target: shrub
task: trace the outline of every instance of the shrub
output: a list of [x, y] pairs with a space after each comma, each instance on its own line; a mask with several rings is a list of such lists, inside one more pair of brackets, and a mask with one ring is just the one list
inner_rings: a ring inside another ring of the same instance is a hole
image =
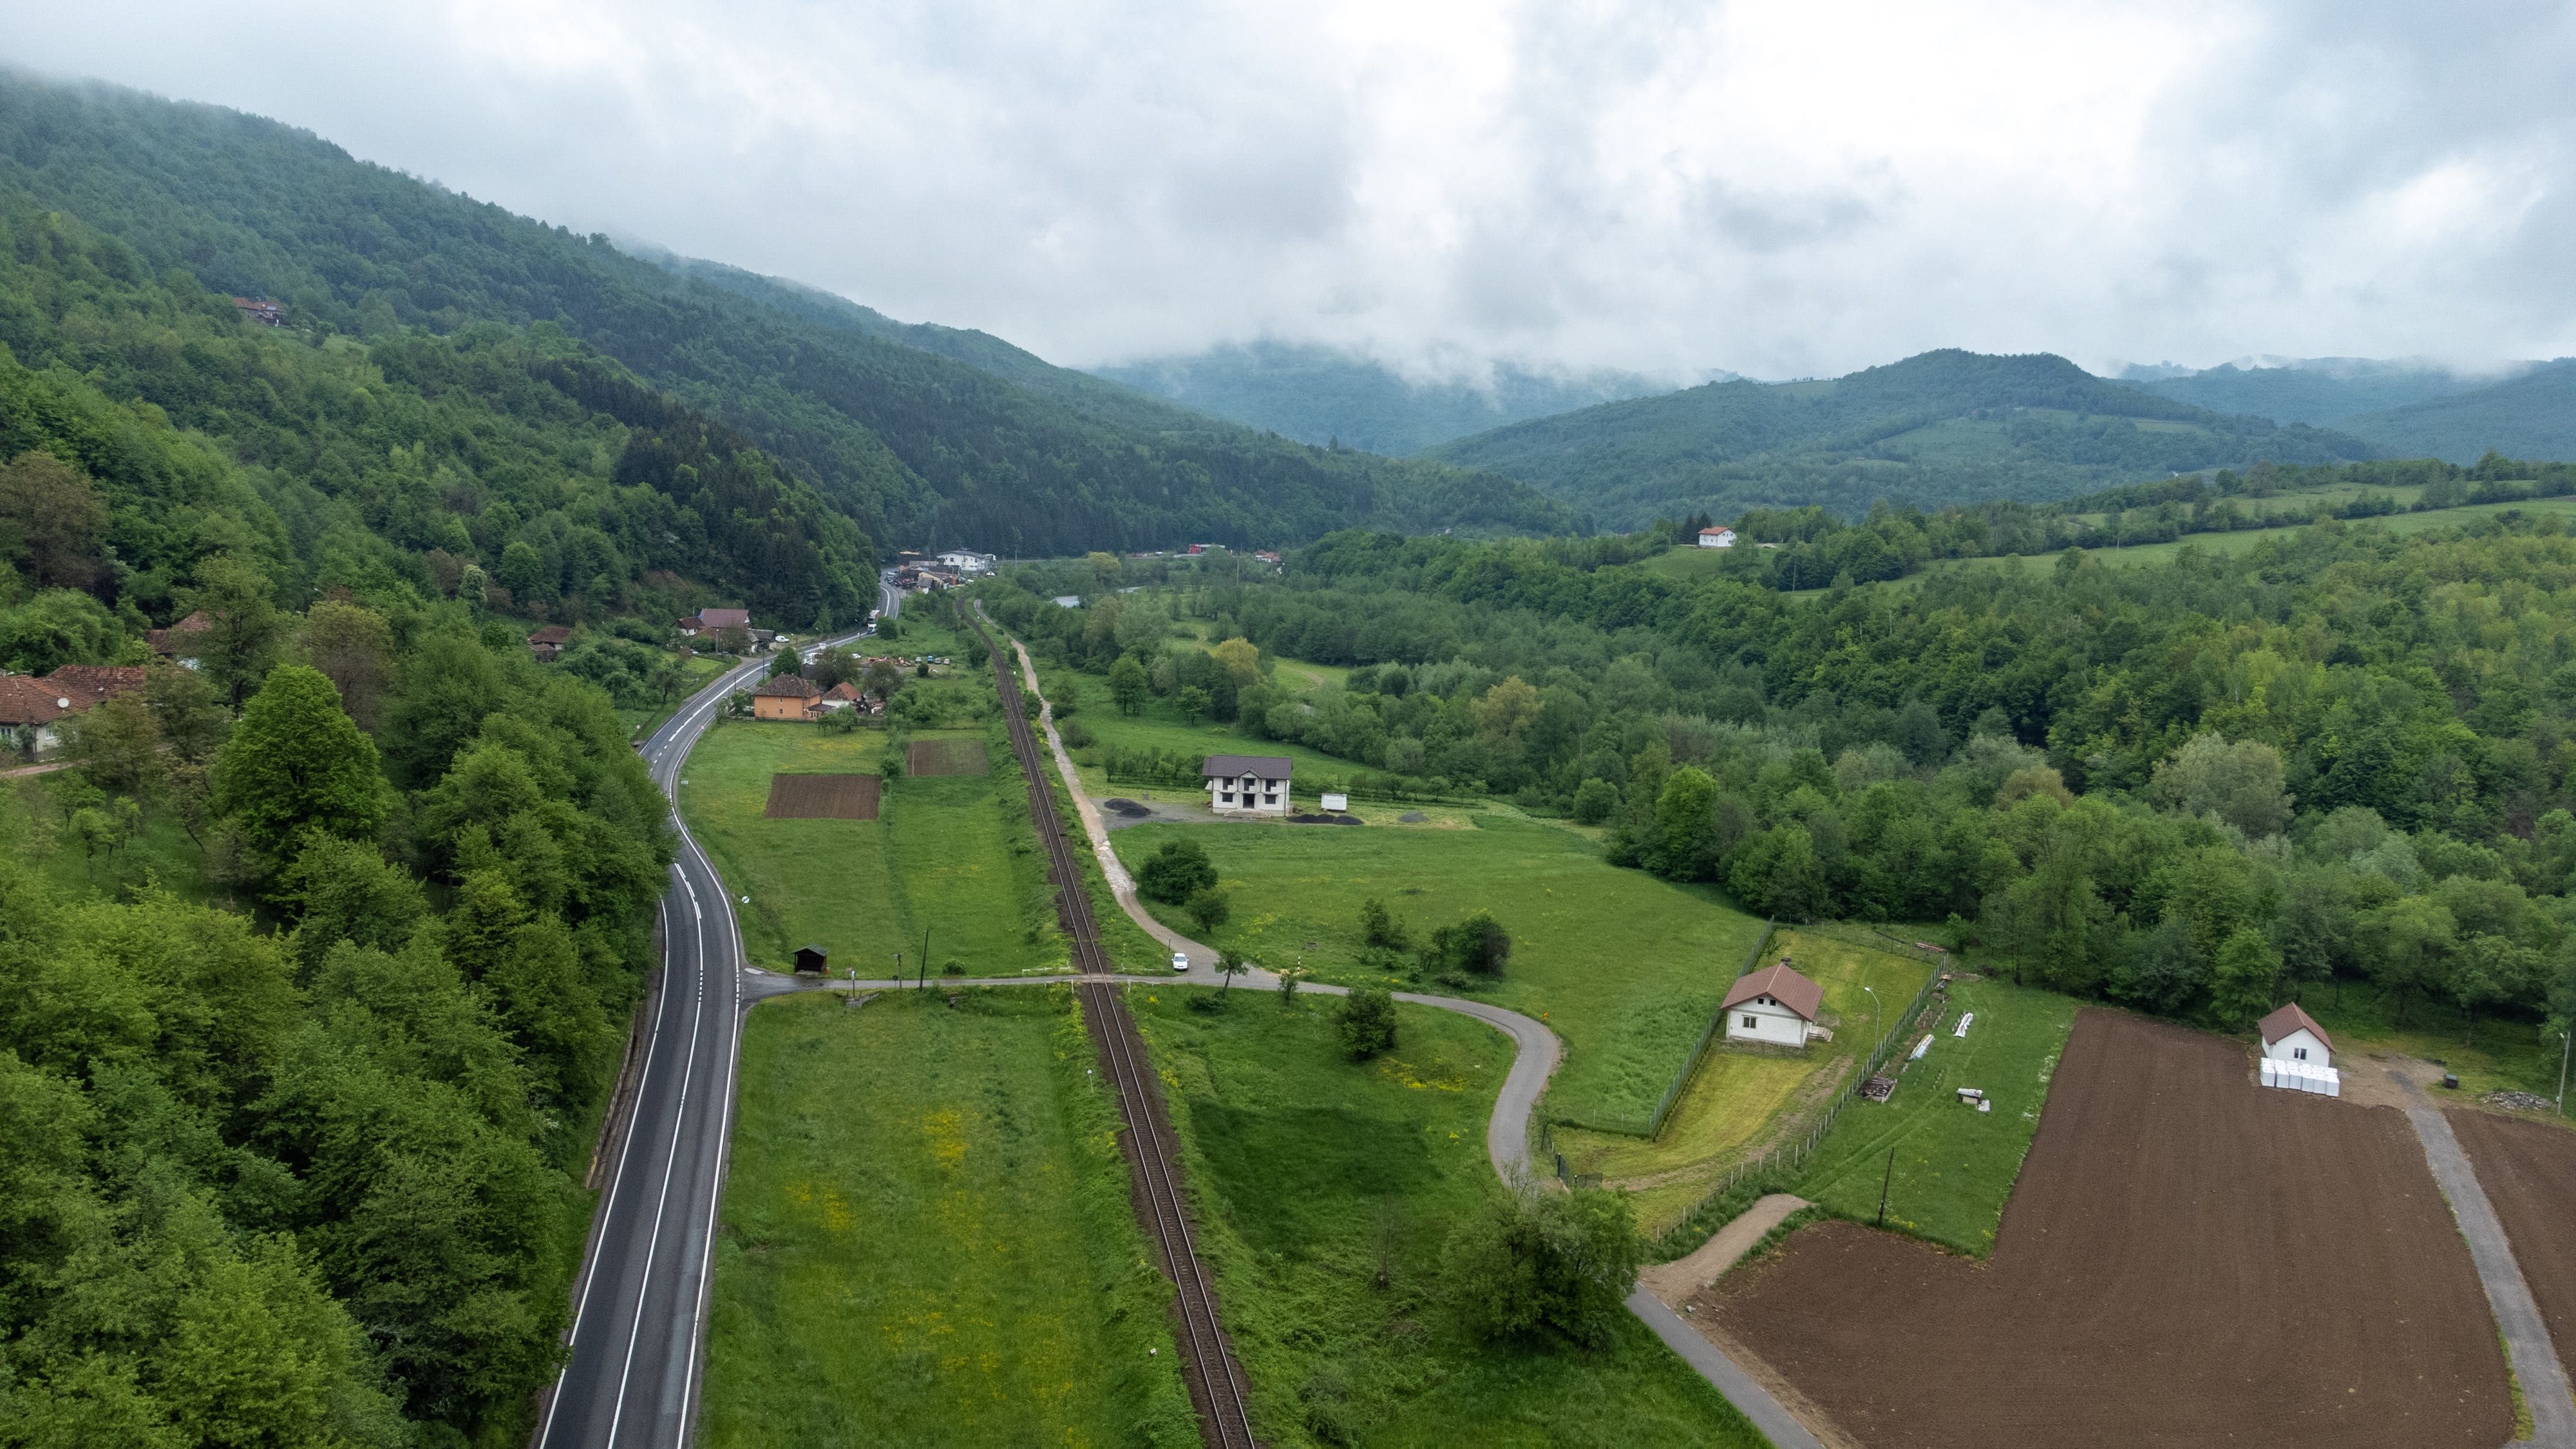
[[1385, 988], [1364, 986], [1352, 989], [1342, 1000], [1336, 1013], [1336, 1023], [1345, 1045], [1354, 1059], [1364, 1059], [1394, 1047], [1397, 1039], [1394, 1006], [1391, 994]]
[[1488, 1341], [1541, 1338], [1553, 1333], [1586, 1348], [1606, 1348], [1624, 1312], [1624, 1300], [1634, 1287], [1640, 1250], [1631, 1206], [1623, 1193], [1601, 1189], [1546, 1192], [1524, 1189], [1499, 1196], [1452, 1233], [1443, 1258], [1458, 1314], [1469, 1331]]
[[1457, 925], [1436, 928], [1419, 954], [1424, 973], [1438, 979], [1459, 979], [1468, 976], [1500, 976], [1512, 950], [1511, 938], [1488, 912], [1480, 911]]
[[1231, 919], [1230, 901], [1223, 893], [1212, 888], [1205, 888], [1192, 893], [1184, 907], [1204, 935], [1211, 932]]
[[1168, 842], [1153, 856], [1147, 859], [1137, 870], [1138, 889], [1149, 899], [1174, 904], [1186, 901], [1198, 892], [1212, 888], [1217, 881], [1217, 874], [1203, 847], [1194, 840], [1182, 839]]

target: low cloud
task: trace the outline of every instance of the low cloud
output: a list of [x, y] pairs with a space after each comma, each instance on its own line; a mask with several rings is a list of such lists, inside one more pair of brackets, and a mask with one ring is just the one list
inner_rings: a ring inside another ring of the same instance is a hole
[[1838, 372], [1937, 346], [2208, 363], [2249, 353], [2484, 359], [2576, 353], [2576, 279], [2563, 262], [2576, 199], [2576, 17], [2553, 5], [1894, 3], [1202, 6], [786, 3], [782, 0], [464, 0], [399, 7], [150, 1], [113, 7], [13, 7], [0, 55], [19, 64], [236, 106], [315, 130], [361, 155], [581, 231], [605, 231], [824, 286], [900, 317], [985, 328], [1068, 364], [1105, 362], [1263, 336], [1362, 348], [1409, 368], [1613, 366], [1692, 378], [1718, 366], [1764, 377]]

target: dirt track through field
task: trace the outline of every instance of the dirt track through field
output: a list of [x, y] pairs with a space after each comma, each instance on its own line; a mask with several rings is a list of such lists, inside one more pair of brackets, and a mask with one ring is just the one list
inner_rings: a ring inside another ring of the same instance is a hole
[[764, 813], [766, 818], [874, 820], [879, 816], [880, 780], [878, 776], [861, 774], [775, 774]]
[[2513, 1254], [2547, 1325], [2553, 1346], [2571, 1378], [2576, 1378], [2576, 1132], [2536, 1121], [2518, 1121], [2485, 1112], [2454, 1108], [2445, 1112], [2513, 1248]]
[[2481, 1284], [2406, 1120], [2397, 1111], [2257, 1088], [2243, 1047], [2215, 1037], [2098, 1009], [2080, 1014], [1990, 1261], [1980, 1264], [1854, 1224], [1830, 1223], [1797, 1234], [1776, 1259], [1702, 1294], [1696, 1308], [1826, 1412], [1845, 1436], [1872, 1449], [2012, 1449], [2084, 1445], [2495, 1449], [2513, 1433], [2507, 1374]]
[[907, 771], [914, 776], [979, 775], [987, 774], [991, 768], [983, 741], [967, 739], [915, 740], [908, 749]]

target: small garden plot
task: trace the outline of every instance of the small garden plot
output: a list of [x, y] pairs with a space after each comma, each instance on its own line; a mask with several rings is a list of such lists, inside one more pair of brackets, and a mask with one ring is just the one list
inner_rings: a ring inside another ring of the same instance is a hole
[[764, 818], [874, 820], [878, 815], [880, 778], [865, 774], [782, 774], [773, 776]]
[[[2291, 1449], [2489, 1449], [2511, 1437], [2514, 1416], [2504, 1361], [2478, 1278], [2409, 1126], [2399, 1113], [2255, 1087], [2243, 1043], [2099, 1009], [2079, 1015], [1990, 1263], [1975, 1264], [1855, 1223], [1830, 1222], [1795, 1233], [1778, 1254], [1699, 1296], [1698, 1318], [1752, 1351], [1858, 1443], [1940, 1449], [2259, 1443]], [[2016, 1115], [2006, 1082], [1993, 1117]]]
[[702, 1440], [712, 1446], [860, 1444], [1059, 1444], [1191, 1446], [1198, 1442], [1165, 1314], [1168, 1293], [1129, 1210], [1113, 1100], [1085, 1071], [1093, 1056], [1064, 989], [967, 991], [953, 1010], [939, 994], [885, 994], [854, 1010], [819, 992], [760, 1005], [745, 1025], [739, 1116], [716, 1256]]
[[2553, 1344], [2563, 1364], [2576, 1376], [2576, 1213], [2576, 1133], [2559, 1121], [2519, 1121], [2485, 1112], [2453, 1108], [2446, 1114], [2505, 1230], [2516, 1259], [2549, 1328]]
[[981, 775], [989, 773], [989, 760], [984, 741], [978, 739], [949, 738], [945, 739], [916, 739], [909, 746], [907, 766], [908, 773], [914, 776], [952, 776]]
[[1368, 959], [1359, 924], [1363, 902], [1380, 898], [1413, 942], [1485, 910], [1513, 937], [1513, 954], [1500, 978], [1476, 978], [1464, 990], [1547, 1021], [1566, 1043], [1566, 1057], [1549, 1092], [1548, 1109], [1582, 1121], [1644, 1122], [1689, 1057], [1763, 926], [1705, 887], [1680, 886], [1606, 864], [1592, 843], [1569, 829], [1479, 813], [1470, 829], [1288, 829], [1143, 823], [1111, 833], [1112, 843], [1131, 873], [1168, 841], [1189, 838], [1206, 848], [1230, 905], [1230, 919], [1207, 935], [1181, 907], [1148, 902], [1166, 925], [1274, 968], [1302, 966], [1321, 980], [1347, 984], [1392, 983], [1412, 989], [1410, 952], [1385, 959], [1393, 974]]
[[[1131, 992], [1128, 999], [1167, 1087], [1221, 1308], [1250, 1382], [1255, 1430], [1272, 1449], [1325, 1445], [1757, 1446], [1764, 1441], [1718, 1394], [1634, 1320], [1620, 1314], [1613, 1343], [1602, 1351], [1479, 1342], [1462, 1331], [1451, 1305], [1463, 1287], [1446, 1278], [1441, 1257], [1451, 1229], [1501, 1188], [1485, 1155], [1486, 1120], [1514, 1055], [1509, 1039], [1467, 1016], [1399, 1005], [1395, 1048], [1367, 1061], [1351, 1060], [1333, 1024], [1333, 998], [1305, 995], [1285, 1009], [1273, 993], [1180, 988]], [[1222, 1011], [1187, 1010], [1192, 998], [1223, 1001]]]

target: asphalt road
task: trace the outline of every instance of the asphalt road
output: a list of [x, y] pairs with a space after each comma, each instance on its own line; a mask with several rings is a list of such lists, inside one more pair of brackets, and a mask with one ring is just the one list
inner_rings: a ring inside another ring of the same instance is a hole
[[[643, 1059], [631, 1122], [616, 1160], [576, 1292], [569, 1360], [546, 1404], [536, 1444], [542, 1449], [657, 1449], [684, 1444], [694, 1419], [713, 1238], [732, 1109], [742, 1015], [755, 1000], [795, 986], [787, 979], [744, 972], [738, 922], [719, 875], [674, 813], [682, 840], [661, 911], [665, 950], [662, 986]], [[666, 795], [674, 794], [688, 753], [733, 690], [748, 686], [767, 666], [756, 658], [705, 687], [643, 744], [642, 753]], [[801, 646], [809, 658], [821, 643]]]

